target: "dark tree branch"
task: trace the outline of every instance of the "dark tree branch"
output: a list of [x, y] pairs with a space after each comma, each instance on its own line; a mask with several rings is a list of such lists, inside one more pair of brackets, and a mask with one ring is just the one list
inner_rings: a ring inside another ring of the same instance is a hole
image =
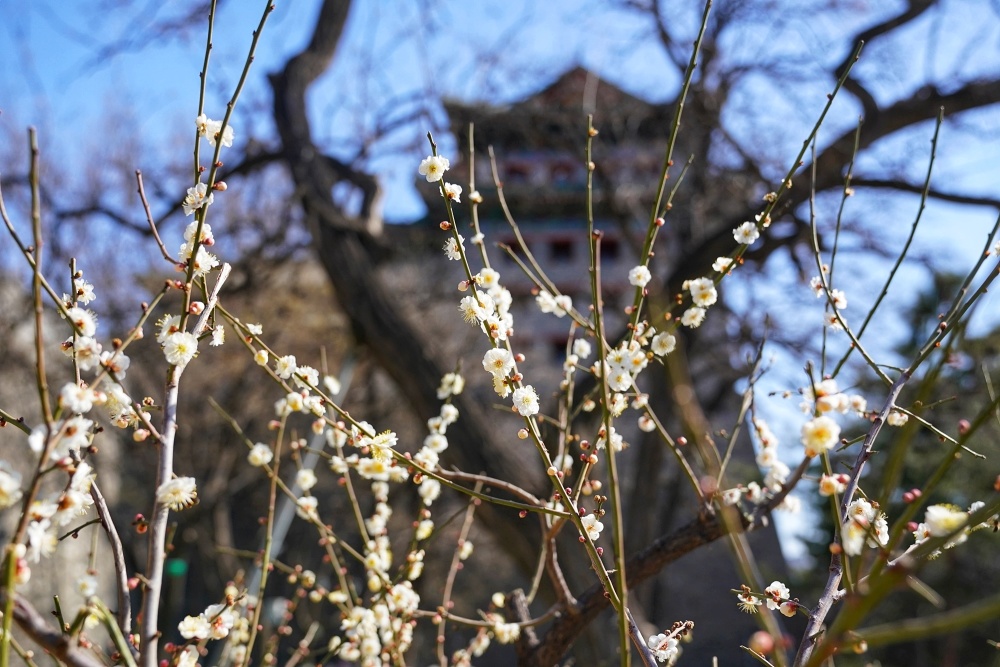
[[[78, 645], [69, 636], [58, 631], [50, 626], [39, 612], [24, 598], [18, 594], [14, 593], [14, 619], [20, 628], [36, 643], [48, 653], [61, 662], [72, 667], [104, 667], [103, 663]], [[5, 599], [9, 593], [0, 590], [0, 599]]]
[[[869, 147], [879, 140], [914, 125], [935, 119], [942, 106], [948, 116], [964, 111], [988, 106], [1000, 103], [1000, 79], [967, 82], [952, 92], [946, 94], [933, 85], [923, 86], [910, 96], [884, 109], [873, 119], [866, 119], [860, 141], [859, 151]], [[751, 219], [760, 207], [752, 207], [739, 216], [722, 225], [682, 258], [668, 278], [667, 285], [678, 285], [710, 265], [718, 256], [726, 254], [732, 249], [731, 229], [744, 220]], [[851, 129], [829, 144], [816, 159], [816, 193], [843, 186], [843, 167], [849, 162], [854, 149], [855, 130]], [[775, 220], [792, 212], [808, 199], [810, 190], [811, 168], [806, 164], [793, 179], [793, 186], [773, 214]], [[747, 259], [764, 260], [778, 248], [781, 244], [764, 244], [763, 248], [746, 255]]]
[[[629, 588], [633, 588], [683, 556], [726, 535], [725, 523], [718, 515], [703, 513], [694, 520], [671, 534], [660, 537], [641, 552], [628, 560], [626, 566]], [[600, 584], [595, 584], [578, 596], [577, 604], [566, 610], [555, 620], [539, 643], [533, 647], [519, 647], [519, 664], [528, 667], [549, 667], [560, 663], [560, 659], [571, 647], [574, 641], [599, 614], [611, 605]], [[740, 522], [746, 531], [754, 528], [742, 518]]]
[[[917, 18], [934, 5], [937, 0], [910, 0], [906, 10], [895, 16], [883, 22], [870, 27], [856, 35], [850, 41], [850, 48], [848, 53], [853, 54], [855, 46], [861, 42], [868, 44], [874, 39], [890, 32]], [[879, 112], [879, 108], [874, 98], [868, 90], [855, 77], [850, 77], [845, 81], [844, 88], [853, 95], [862, 103], [865, 118], [873, 120]], [[849, 54], [846, 59], [840, 63], [834, 71], [834, 76], [839, 78], [852, 63], [853, 59]]]
[[[347, 0], [324, 0], [309, 45], [286, 64], [283, 70], [271, 76], [274, 99], [274, 116], [281, 140], [284, 158], [293, 177], [307, 221], [314, 236], [315, 247], [359, 342], [367, 346], [376, 360], [393, 379], [415, 413], [423, 419], [440, 411], [435, 392], [445, 370], [431, 358], [417, 331], [405, 319], [391, 293], [381, 285], [375, 273], [371, 247], [375, 244], [366, 223], [349, 215], [333, 201], [331, 192], [336, 183], [347, 182], [376, 197], [378, 188], [375, 178], [352, 169], [325, 155], [312, 143], [305, 96], [310, 86], [331, 64], [351, 3]], [[535, 481], [522, 464], [494, 441], [495, 436], [487, 426], [478, 405], [463, 393], [452, 400], [463, 417], [449, 427], [449, 458], [462, 469], [483, 471], [489, 476], [502, 479]], [[480, 509], [485, 524], [502, 537], [499, 541], [521, 567], [530, 570], [538, 555], [515, 513], [485, 505]]]
[[[854, 177], [851, 184], [857, 188], [887, 189], [916, 194], [921, 194], [925, 187], [921, 184], [913, 184], [893, 179], [871, 179]], [[928, 198], [954, 203], [977, 206], [985, 206], [1000, 209], [1000, 199], [992, 197], [959, 194], [930, 189], [928, 193]]]

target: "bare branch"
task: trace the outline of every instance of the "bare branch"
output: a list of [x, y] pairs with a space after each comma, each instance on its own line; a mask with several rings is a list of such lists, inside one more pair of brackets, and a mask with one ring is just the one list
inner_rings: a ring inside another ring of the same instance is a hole
[[[70, 637], [57, 631], [49, 625], [41, 614], [24, 598], [18, 594], [13, 593], [13, 616], [19, 627], [33, 640], [45, 650], [61, 662], [73, 667], [104, 667], [103, 663], [72, 641]], [[8, 593], [0, 589], [0, 599], [6, 604]]]

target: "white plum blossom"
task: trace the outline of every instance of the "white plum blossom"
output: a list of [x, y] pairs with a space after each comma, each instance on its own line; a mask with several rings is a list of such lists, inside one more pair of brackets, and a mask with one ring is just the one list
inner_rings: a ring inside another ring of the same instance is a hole
[[510, 352], [504, 348], [492, 348], [485, 353], [482, 364], [485, 370], [497, 377], [506, 377], [515, 366], [515, 362]]
[[[318, 499], [314, 496], [302, 496], [296, 502], [296, 512], [299, 517], [309, 521], [318, 521]], [[360, 466], [359, 471], [360, 474]]]
[[706, 313], [705, 309], [700, 307], [695, 306], [685, 310], [681, 318], [682, 325], [692, 328], [697, 328], [704, 320]]
[[651, 273], [646, 265], [639, 265], [634, 267], [629, 271], [628, 276], [629, 283], [634, 286], [641, 288], [645, 287], [651, 281]]
[[456, 261], [461, 259], [461, 248], [465, 238], [459, 233], [456, 238], [451, 236], [446, 242], [443, 247], [444, 252], [446, 257], [450, 260]]
[[819, 298], [823, 296], [825, 292], [825, 288], [823, 278], [820, 276], [814, 276], [810, 278], [809, 285], [810, 289], [816, 298]]
[[165, 341], [163, 349], [167, 362], [174, 366], [182, 367], [186, 366], [197, 353], [198, 349], [198, 341], [196, 336], [189, 332], [178, 331], [168, 335]]
[[944, 504], [939, 504], [926, 507], [924, 523], [930, 536], [935, 537], [944, 537], [956, 531], [968, 523], [969, 514], [954, 505]]
[[827, 328], [835, 332], [842, 331], [844, 327], [843, 322], [843, 316], [838, 316], [836, 312], [825, 313], [824, 319], [824, 323]]
[[199, 245], [196, 256], [192, 261], [190, 258], [191, 248], [186, 244], [182, 244], [180, 251], [181, 257], [188, 259], [193, 269], [193, 276], [198, 277], [202, 277], [220, 265], [220, 263], [217, 257], [206, 249], [204, 245]]
[[94, 286], [81, 277], [74, 279], [73, 283], [74, 287], [74, 292], [73, 299], [77, 302], [83, 305], [87, 305], [96, 299], [96, 296], [94, 292]]
[[160, 485], [156, 491], [156, 502], [165, 505], [171, 510], [176, 512], [189, 507], [197, 503], [197, 495], [196, 480], [192, 477], [176, 477]]
[[60, 391], [59, 403], [64, 409], [72, 413], [79, 414], [84, 414], [90, 411], [96, 398], [96, 393], [88, 387], [82, 387], [74, 382], [64, 384]]
[[429, 506], [440, 496], [441, 490], [441, 485], [438, 480], [431, 478], [424, 478], [418, 488], [418, 492], [425, 505]]
[[300, 488], [306, 491], [310, 490], [317, 484], [318, 480], [314, 471], [309, 468], [303, 468], [297, 471], [295, 479], [295, 484]]
[[211, 630], [210, 622], [201, 615], [196, 616], [187, 616], [178, 624], [178, 629], [182, 637], [186, 639], [207, 639]]
[[539, 405], [538, 396], [532, 385], [525, 385], [525, 386], [515, 389], [513, 395], [513, 403], [516, 410], [521, 416], [526, 417], [534, 415], [539, 412]]
[[460, 185], [449, 183], [444, 183], [444, 192], [446, 197], [460, 204], [460, 197], [462, 192], [462, 188]]
[[450, 167], [450, 163], [448, 159], [441, 156], [427, 156], [420, 164], [418, 168], [418, 173], [426, 178], [427, 182], [436, 182], [441, 180], [444, 174]]
[[670, 663], [680, 655], [679, 641], [675, 638], [666, 634], [661, 633], [651, 636], [647, 641], [647, 646], [653, 652], [654, 656], [659, 662]]
[[224, 325], [220, 324], [215, 326], [212, 330], [210, 346], [215, 347], [223, 345], [225, 341], [225, 330]]
[[716, 303], [718, 295], [714, 282], [709, 278], [703, 277], [694, 280], [686, 281], [686, 286], [690, 293], [694, 304], [700, 307], [708, 307]]
[[825, 416], [819, 416], [805, 423], [801, 431], [801, 441], [805, 448], [805, 455], [811, 458], [831, 449], [839, 442], [840, 434], [840, 426], [830, 418]]
[[191, 215], [197, 210], [212, 204], [214, 200], [214, 193], [208, 191], [207, 184], [200, 182], [195, 186], [188, 189], [182, 205], [185, 216]]
[[460, 302], [459, 309], [463, 315], [463, 319], [470, 324], [481, 323], [495, 313], [495, 305], [493, 300], [487, 293], [477, 290], [474, 294], [463, 297]]
[[789, 589], [781, 581], [773, 581], [764, 591], [766, 598], [766, 604], [768, 609], [773, 610], [778, 610], [782, 600], [787, 600], [790, 595]]
[[96, 332], [96, 320], [94, 316], [90, 311], [77, 307], [73, 307], [66, 310], [66, 315], [69, 320], [75, 327], [79, 335], [89, 337], [93, 337]]
[[713, 270], [720, 273], [724, 273], [730, 269], [733, 263], [732, 258], [726, 257], [718, 257], [712, 265]]
[[592, 348], [590, 343], [586, 339], [580, 338], [573, 341], [573, 354], [577, 355], [579, 358], [584, 359], [588, 358], [592, 353]]
[[665, 332], [660, 332], [654, 336], [651, 342], [651, 351], [657, 356], [662, 357], [672, 352], [676, 347], [676, 339], [672, 334]]
[[845, 309], [847, 306], [847, 299], [845, 294], [842, 290], [836, 289], [830, 290], [830, 298], [835, 308], [839, 310]]
[[92, 574], [82, 574], [77, 580], [77, 588], [80, 593], [85, 599], [94, 596], [97, 592], [98, 582], [97, 577]]
[[297, 369], [296, 358], [292, 355], [286, 355], [277, 359], [275, 363], [275, 372], [279, 378], [286, 379], [290, 379]]
[[841, 544], [845, 552], [852, 557], [860, 554], [865, 544], [871, 547], [885, 546], [888, 542], [888, 524], [885, 514], [876, 509], [870, 502], [864, 499], [856, 499], [848, 506], [847, 517], [841, 528]]
[[[214, 245], [215, 241], [210, 224], [204, 221], [199, 237], [199, 243], [206, 245]], [[187, 225], [184, 234], [185, 243], [193, 245], [194, 236], [198, 231], [198, 221], [194, 220]]]
[[752, 245], [760, 236], [757, 225], [753, 222], [746, 221], [733, 230], [733, 235], [736, 242], [742, 245]]
[[597, 515], [592, 513], [582, 517], [581, 522], [587, 534], [591, 541], [596, 541], [599, 537], [604, 528], [604, 524], [600, 521], [599, 522]]
[[846, 489], [849, 478], [846, 474], [842, 473], [832, 475], [828, 475], [824, 473], [821, 477], [819, 484], [819, 492], [821, 496], [828, 497], [835, 494], [842, 494]]
[[889, 414], [886, 419], [886, 423], [891, 426], [900, 427], [906, 424], [909, 418], [907, 414], [894, 409]]
[[248, 457], [248, 462], [255, 467], [261, 467], [271, 462], [273, 455], [271, 448], [267, 445], [263, 443], [256, 443], [250, 450]]
[[436, 393], [438, 400], [445, 400], [451, 396], [461, 394], [464, 389], [465, 383], [464, 377], [460, 374], [451, 372], [444, 375]]
[[546, 290], [541, 290], [536, 298], [536, 302], [543, 313], [551, 313], [561, 318], [567, 314], [572, 308], [572, 302], [571, 297], [564, 295], [558, 295], [554, 296]]
[[233, 143], [234, 133], [232, 126], [227, 123], [224, 131], [222, 128], [222, 121], [209, 119], [205, 114], [201, 114], [196, 119], [196, 124], [199, 135], [204, 136], [213, 148], [220, 140], [223, 147], [231, 147]]
[[749, 588], [743, 586], [744, 591], [737, 594], [738, 606], [741, 610], [747, 613], [753, 614], [759, 612], [758, 607], [763, 604], [762, 600], [751, 593]]
[[10, 468], [9, 464], [5, 461], [0, 461], [0, 509], [5, 509], [12, 506], [18, 502], [22, 497], [21, 484], [21, 476]]

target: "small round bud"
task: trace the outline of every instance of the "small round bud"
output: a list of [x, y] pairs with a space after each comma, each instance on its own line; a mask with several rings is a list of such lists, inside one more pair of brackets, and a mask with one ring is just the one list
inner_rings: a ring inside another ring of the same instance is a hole
[[213, 184], [213, 190], [223, 192], [227, 190], [229, 185], [224, 181], [218, 181]]
[[205, 305], [203, 302], [197, 301], [193, 301], [189, 307], [189, 313], [193, 315], [200, 315], [204, 311]]
[[451, 223], [448, 221], [442, 221], [439, 225], [440, 229], [444, 231], [447, 231], [451, 229]]

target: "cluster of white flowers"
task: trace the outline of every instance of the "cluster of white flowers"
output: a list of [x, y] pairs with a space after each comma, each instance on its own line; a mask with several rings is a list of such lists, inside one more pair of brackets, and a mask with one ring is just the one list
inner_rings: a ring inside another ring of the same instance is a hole
[[[68, 382], [59, 389], [58, 404], [63, 417], [48, 426], [38, 425], [28, 434], [28, 446], [34, 454], [47, 456], [43, 463], [57, 465], [70, 473], [70, 479], [65, 488], [47, 497], [38, 498], [32, 505], [23, 552], [19, 554], [16, 575], [18, 583], [25, 583], [32, 575], [26, 561], [37, 562], [41, 557], [52, 555], [58, 543], [58, 529], [85, 516], [94, 502], [90, 494], [90, 487], [95, 477], [94, 470], [83, 458], [95, 434], [95, 421], [83, 416], [97, 405], [105, 405], [116, 425], [125, 426], [135, 422], [134, 418], [122, 416], [127, 412], [134, 415], [128, 398], [118, 384], [112, 384], [107, 392], [93, 388], [85, 383]], [[129, 358], [119, 350], [104, 352], [94, 337], [97, 330], [97, 321], [92, 312], [74, 305], [78, 301], [86, 304], [94, 299], [93, 287], [79, 276], [73, 280], [74, 294], [62, 296], [67, 315], [74, 328], [73, 335], [62, 344], [63, 351], [75, 361], [79, 371], [94, 371], [99, 364], [114, 374], [118, 381], [122, 381], [129, 366]], [[6, 461], [0, 461], [0, 509], [12, 506], [22, 498], [21, 477]], [[129, 404], [127, 408], [120, 407], [123, 400]]]
[[778, 458], [777, 450], [779, 441], [763, 418], [753, 418], [753, 424], [760, 446], [756, 459], [757, 464], [765, 475], [763, 486], [775, 492], [780, 491], [790, 472], [789, 467]]
[[563, 317], [572, 310], [572, 300], [569, 296], [560, 294], [555, 296], [545, 289], [541, 289], [536, 297], [536, 302], [541, 312], [554, 314], [557, 317]]
[[851, 502], [847, 509], [847, 517], [841, 528], [841, 544], [845, 553], [853, 557], [861, 553], [865, 544], [873, 548], [888, 545], [888, 525], [886, 515], [868, 500], [860, 498]]
[[184, 242], [180, 245], [179, 252], [181, 259], [190, 262], [194, 268], [193, 274], [196, 278], [203, 276], [219, 266], [220, 262], [216, 256], [206, 249], [215, 245], [215, 241], [210, 225], [206, 222], [201, 225], [202, 229], [199, 238], [197, 253], [192, 261], [192, 252], [195, 245], [194, 237], [198, 230], [198, 221], [193, 221], [187, 225], [184, 234]]
[[[71, 467], [72, 473], [69, 484], [64, 489], [53, 497], [35, 500], [30, 510], [31, 520], [27, 527], [24, 559], [36, 562], [43, 556], [52, 555], [58, 543], [57, 532], [62, 528], [86, 515], [93, 503], [89, 490], [96, 475], [91, 466], [84, 461], [69, 465], [68, 458], [63, 464]], [[7, 500], [13, 498], [20, 499], [21, 493], [19, 486], [20, 478], [8, 468], [6, 463], [0, 461], [0, 476], [4, 481], [5, 488], [3, 494]], [[19, 583], [24, 583], [30, 575], [30, 571], [25, 564], [23, 571], [19, 571]]]
[[802, 426], [801, 439], [807, 457], [817, 456], [835, 447], [840, 439], [840, 426], [828, 415], [834, 413], [846, 414], [853, 413], [859, 416], [866, 416], [867, 402], [861, 395], [848, 395], [839, 391], [836, 381], [832, 379], [826, 379], [814, 385], [801, 389], [804, 399], [800, 406], [803, 412], [816, 415]]
[[240, 617], [234, 610], [224, 603], [209, 605], [199, 616], [187, 616], [177, 625], [182, 638], [204, 640], [206, 639], [217, 640], [227, 638]]
[[419, 597], [413, 590], [411, 582], [405, 581], [390, 586], [369, 608], [358, 605], [347, 611], [341, 623], [341, 628], [344, 632], [344, 640], [334, 639], [329, 647], [341, 659], [350, 662], [358, 662], [363, 667], [380, 667], [385, 664], [392, 664], [407, 651], [413, 640], [413, 624], [409, 621], [419, 604]]
[[513, 333], [513, 319], [510, 310], [513, 301], [510, 292], [499, 283], [499, 273], [491, 269], [484, 269], [476, 276], [475, 281], [482, 289], [474, 289], [473, 293], [462, 298], [458, 307], [465, 321], [471, 324], [476, 324], [495, 341], [503, 342]]
[[[984, 528], [991, 528], [995, 531], [999, 517], [995, 515], [983, 522], [973, 526], [970, 522], [971, 515], [985, 506], [984, 502], [976, 501], [965, 511], [955, 505], [947, 504], [941, 504], [931, 505], [926, 508], [923, 522], [919, 523], [914, 531], [915, 544], [919, 545], [930, 538], [941, 538], [951, 536], [942, 548], [949, 549], [965, 542], [971, 532]], [[936, 557], [941, 551], [935, 551], [930, 557]]]
[[802, 388], [803, 401], [799, 406], [803, 413], [811, 413], [818, 412], [824, 414], [834, 412], [842, 414], [853, 413], [863, 418], [867, 413], [867, 403], [865, 398], [859, 395], [848, 395], [839, 390], [835, 379], [826, 379], [814, 385]]
[[769, 610], [778, 611], [788, 617], [793, 617], [800, 605], [797, 600], [791, 599], [788, 587], [782, 582], [775, 580], [765, 588], [763, 594], [754, 594], [748, 586], [741, 586], [741, 592], [737, 594], [738, 605], [741, 610], [752, 614], [757, 612], [759, 607], [765, 604]]
[[[781, 490], [790, 473], [789, 467], [778, 458], [778, 450], [779, 440], [765, 420], [755, 417], [752, 422], [759, 445], [756, 461], [761, 471], [765, 473], [763, 484], [752, 481], [747, 484], [728, 489], [722, 492], [721, 500], [724, 505], [735, 505], [745, 498], [751, 505], [756, 505]], [[797, 496], [787, 495], [776, 508], [793, 513], [799, 511], [801, 502]]]
[[810, 279], [809, 284], [811, 290], [818, 299], [829, 294], [829, 302], [833, 304], [833, 310], [827, 310], [824, 316], [824, 323], [831, 331], [839, 331], [843, 329], [842, 321], [844, 321], [844, 317], [841, 311], [847, 308], [847, 296], [841, 289], [827, 289], [829, 267], [824, 264], [821, 268], [822, 276], [815, 276]]
[[182, 203], [182, 207], [186, 217], [192, 215], [197, 210], [210, 205], [214, 202], [214, 192], [209, 192], [207, 184], [203, 182], [198, 182], [195, 186], [188, 188]]
[[222, 121], [209, 119], [205, 114], [201, 114], [196, 119], [196, 125], [199, 136], [205, 137], [211, 146], [215, 146], [217, 142], [221, 142], [222, 146], [227, 147], [231, 147], [233, 143], [234, 133], [232, 126], [228, 124], [223, 130], [222, 125]]

